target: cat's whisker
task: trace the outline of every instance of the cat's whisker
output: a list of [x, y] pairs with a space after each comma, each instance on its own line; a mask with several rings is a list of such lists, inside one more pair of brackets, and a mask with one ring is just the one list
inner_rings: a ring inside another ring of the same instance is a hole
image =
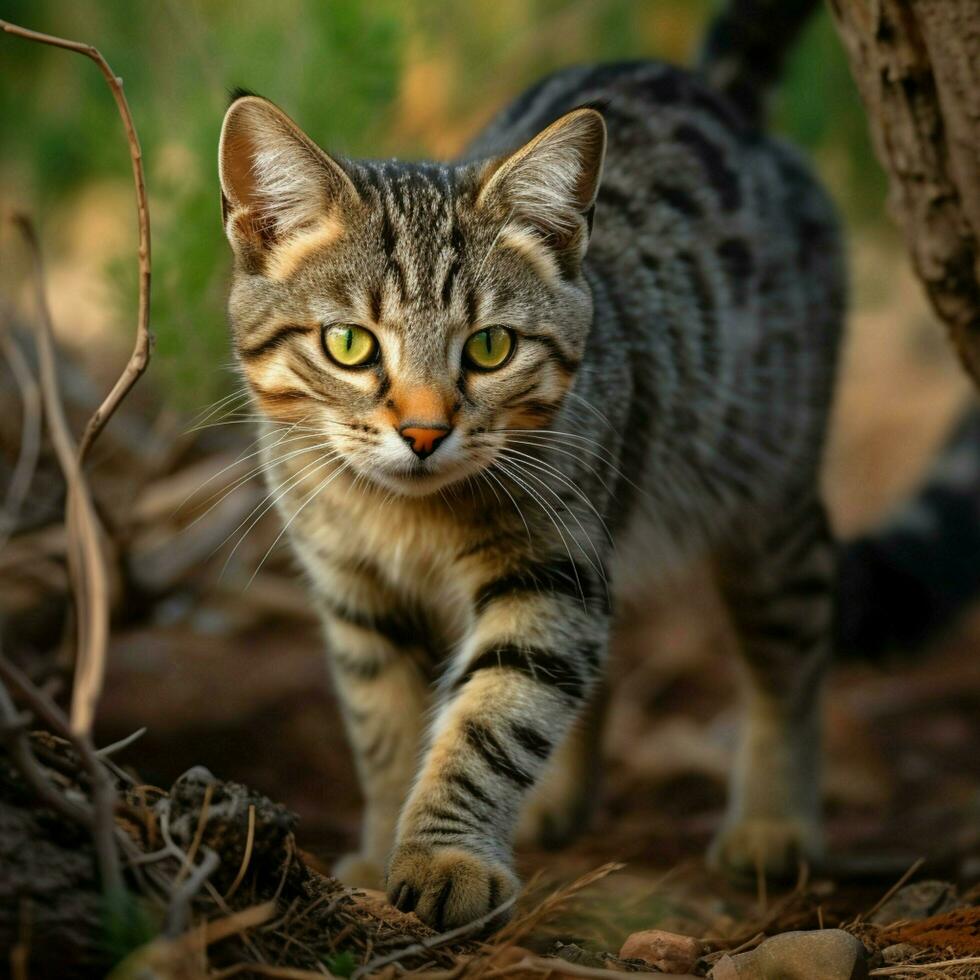
[[583, 396], [574, 390], [574, 388], [570, 388], [565, 396], [574, 399], [581, 403], [612, 431], [615, 427], [608, 417]]
[[207, 421], [215, 415], [226, 409], [229, 404], [240, 402], [243, 406], [251, 396], [247, 389], [241, 388], [206, 406], [191, 420], [191, 432], [194, 427]]
[[[283, 455], [264, 461], [244, 475], [238, 478], [228, 485], [219, 489], [201, 502], [202, 506], [213, 501], [208, 508], [184, 528], [185, 532], [192, 528], [233, 493], [252, 480], [272, 470], [278, 465], [303, 454], [331, 448], [332, 443], [326, 442], [318, 445], [304, 445]], [[294, 439], [307, 439], [304, 435]]]
[[486, 506], [484, 491], [484, 484], [490, 489], [494, 496], [495, 501], [498, 506], [502, 506], [502, 502], [496, 489], [487, 478], [485, 472], [481, 469], [467, 478], [467, 483], [472, 482], [477, 488], [480, 494], [481, 506]]
[[[509, 465], [516, 469], [524, 477], [535, 482], [539, 486], [546, 490], [573, 519], [584, 537], [592, 549], [595, 562], [564, 521], [562, 523], [595, 573], [599, 576], [608, 595], [608, 585], [601, 553], [588, 531], [575, 511], [547, 481], [528, 470], [527, 465], [509, 457]], [[603, 530], [608, 534], [605, 524], [599, 516]]]
[[608, 484], [603, 476], [595, 467], [588, 463], [584, 463], [579, 455], [569, 450], [553, 445], [545, 445], [525, 440], [510, 438], [504, 448], [509, 448], [518, 445], [536, 449], [540, 452], [557, 453], [575, 460], [579, 465], [583, 465], [602, 485], [608, 493], [613, 494], [615, 489]]
[[587, 452], [595, 458], [598, 463], [606, 465], [613, 473], [644, 497], [650, 498], [649, 491], [635, 482], [619, 467], [610, 459], [608, 450], [597, 451], [588, 446], [584, 446], [574, 442], [562, 442], [562, 437], [576, 438], [576, 434], [560, 432], [555, 430], [544, 430], [525, 429], [521, 430], [496, 430], [519, 432], [541, 439], [542, 448], [553, 448], [557, 445], [564, 445], [569, 447], [573, 456], [579, 452]]
[[492, 466], [482, 471], [487, 477], [491, 479], [497, 484], [512, 503], [518, 515], [522, 522], [526, 532], [529, 545], [533, 544], [532, 534], [526, 518], [517, 501], [499, 478], [494, 474]]
[[[557, 512], [533, 486], [529, 486], [521, 477], [525, 474], [515, 475], [511, 463], [505, 464], [499, 461], [495, 465], [510, 479], [525, 491], [542, 509], [553, 525], [561, 540], [567, 554], [581, 599], [583, 604], [583, 608], [587, 610], [588, 606], [583, 586], [572, 553], [565, 536], [565, 532], [574, 538], [570, 530]], [[589, 556], [585, 553], [580, 544], [576, 542], [579, 548], [591, 563]]]
[[[253, 413], [245, 415], [238, 415], [226, 418], [220, 421], [207, 423], [188, 430], [186, 434], [190, 434], [208, 429], [229, 425], [239, 425], [244, 424], [253, 425], [258, 422], [266, 424], [285, 425], [290, 423], [271, 420], [266, 416], [259, 413]], [[313, 427], [309, 427], [309, 431], [314, 431]]]
[[589, 444], [596, 447], [596, 451], [610, 456], [612, 455], [608, 449], [602, 442], [578, 433], [574, 433], [563, 430], [532, 428], [500, 428], [488, 430], [488, 433], [498, 433], [507, 435], [514, 434], [532, 434], [542, 436], [558, 436], [568, 439]]
[[502, 433], [522, 433], [525, 437], [520, 439], [509, 436], [503, 445], [523, 445], [543, 451], [560, 453], [578, 461], [589, 469], [610, 493], [614, 491], [593, 466], [581, 460], [581, 453], [587, 453], [595, 459], [597, 464], [607, 467], [610, 471], [642, 493], [647, 492], [632, 482], [626, 475], [612, 460], [608, 451], [599, 451], [587, 445], [581, 445], [573, 441], [563, 441], [561, 436], [575, 434], [546, 432], [532, 429], [519, 429], [517, 430], [493, 430]]
[[547, 463], [519, 450], [506, 447], [500, 451], [506, 457], [513, 459], [514, 455], [523, 458], [525, 467], [529, 466], [557, 478], [563, 485], [568, 487], [590, 510], [597, 520], [608, 539], [610, 544], [614, 543], [612, 535], [608, 528], [602, 515], [584, 492], [556, 468]]
[[[283, 444], [288, 444], [309, 438], [308, 434], [290, 435], [291, 428], [282, 433], [274, 432], [270, 435], [278, 436], [277, 441], [249, 452], [246, 451], [269, 436], [270, 433], [264, 433], [254, 440], [231, 462], [204, 481], [186, 496], [176, 509], [175, 515], [186, 505], [188, 500], [198, 495], [202, 490], [229, 470], [239, 466], [247, 460], [268, 452]], [[213, 498], [208, 497], [203, 503]]]
[[246, 590], [252, 583], [265, 562], [294, 521], [310, 502], [331, 483], [350, 468], [350, 464], [345, 461], [342, 465], [325, 477], [301, 503], [283, 526], [272, 543], [263, 555], [245, 586]]
[[[296, 482], [303, 477], [305, 471], [320, 463], [329, 461], [331, 457], [327, 456], [311, 461], [294, 474], [287, 477], [275, 487], [269, 490], [242, 521], [228, 536], [225, 540], [226, 541], [238, 531], [268, 501], [272, 500], [271, 506], [275, 504], [278, 498], [273, 500], [277, 493], [289, 484]], [[264, 507], [256, 520], [260, 519], [270, 507]], [[269, 465], [268, 471], [272, 471], [273, 467]]]
[[249, 534], [268, 511], [278, 504], [279, 500], [304, 478], [309, 470], [316, 472], [319, 468], [331, 464], [340, 454], [333, 454], [307, 464], [272, 490], [252, 510], [235, 529], [231, 531], [211, 553], [215, 554], [236, 534], [248, 523], [224, 562], [221, 574], [223, 575], [235, 553]]

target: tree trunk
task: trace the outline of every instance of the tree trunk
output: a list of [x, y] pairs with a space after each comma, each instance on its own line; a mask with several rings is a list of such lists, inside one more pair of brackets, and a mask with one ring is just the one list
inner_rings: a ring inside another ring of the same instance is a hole
[[974, 382], [980, 385], [980, 0], [828, 0], [868, 116], [876, 152], [889, 177], [889, 208], [904, 231], [914, 266], [937, 313], [947, 325], [956, 350]]

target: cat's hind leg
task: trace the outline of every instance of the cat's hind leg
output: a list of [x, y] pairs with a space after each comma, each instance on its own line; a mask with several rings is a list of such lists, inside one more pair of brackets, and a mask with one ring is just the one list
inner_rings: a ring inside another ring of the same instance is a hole
[[735, 625], [744, 667], [742, 720], [726, 817], [708, 855], [711, 864], [747, 876], [761, 871], [778, 878], [796, 874], [799, 862], [817, 860], [821, 855], [820, 718], [822, 681], [829, 654], [835, 553], [823, 506], [811, 495], [785, 511], [765, 529], [743, 534], [738, 545], [728, 551], [720, 568], [722, 589]]

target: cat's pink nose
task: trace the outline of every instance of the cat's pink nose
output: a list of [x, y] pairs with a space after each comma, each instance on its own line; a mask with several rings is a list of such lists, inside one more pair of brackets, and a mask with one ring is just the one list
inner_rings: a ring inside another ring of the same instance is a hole
[[439, 445], [451, 432], [451, 427], [445, 424], [428, 426], [404, 426], [399, 429], [399, 433], [418, 457], [424, 459], [429, 456], [437, 449]]

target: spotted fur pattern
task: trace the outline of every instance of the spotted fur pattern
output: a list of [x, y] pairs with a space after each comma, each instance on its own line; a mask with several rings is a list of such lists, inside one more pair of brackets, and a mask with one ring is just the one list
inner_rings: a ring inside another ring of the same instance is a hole
[[[801, 160], [694, 73], [648, 61], [567, 69], [543, 80], [506, 109], [457, 161], [448, 164], [335, 160], [318, 148], [274, 105], [251, 95], [234, 100], [224, 123], [220, 162], [226, 230], [237, 259], [229, 311], [238, 358], [260, 414], [269, 484], [324, 624], [331, 667], [367, 802], [361, 848], [337, 867], [348, 882], [386, 887], [393, 902], [441, 929], [483, 916], [514, 893], [512, 845], [519, 832], [560, 841], [586, 816], [593, 789], [604, 669], [613, 610], [682, 560], [701, 555], [714, 559], [743, 652], [746, 713], [727, 818], [711, 851], [716, 862], [737, 870], [785, 872], [819, 851], [818, 705], [830, 620], [833, 553], [817, 485], [843, 309], [841, 258], [833, 211]], [[380, 356], [362, 368], [341, 368], [323, 350], [322, 329], [336, 323], [361, 325], [377, 338]], [[512, 356], [496, 371], [469, 370], [461, 352], [470, 334], [489, 325], [505, 325], [516, 339]], [[418, 459], [398, 431], [411, 423], [450, 433], [430, 456]]]

